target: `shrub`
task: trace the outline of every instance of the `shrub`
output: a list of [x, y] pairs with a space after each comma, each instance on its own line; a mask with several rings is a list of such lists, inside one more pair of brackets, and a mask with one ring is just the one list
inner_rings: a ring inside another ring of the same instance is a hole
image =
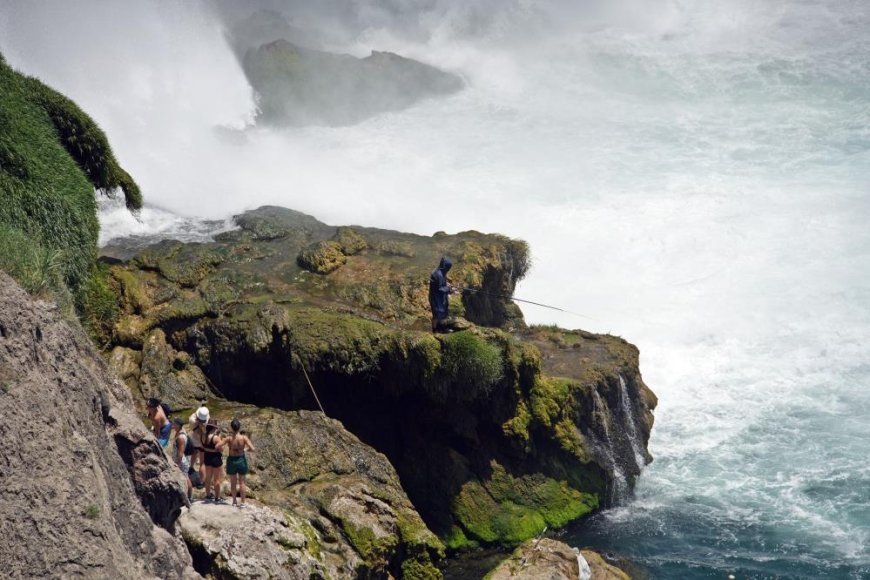
[[63, 276], [63, 255], [60, 251], [46, 249], [34, 242], [21, 231], [4, 224], [0, 224], [0, 269], [6, 272], [11, 276], [30, 294], [41, 298], [49, 298], [64, 287]]
[[82, 515], [87, 518], [92, 520], [97, 519], [100, 515], [101, 511], [99, 506], [95, 504], [90, 504], [83, 510]]
[[118, 296], [110, 287], [108, 281], [108, 268], [104, 265], [98, 264], [93, 267], [90, 275], [85, 281], [77, 297], [76, 306], [83, 324], [93, 339], [100, 344], [105, 343], [111, 336], [112, 329], [118, 317]]

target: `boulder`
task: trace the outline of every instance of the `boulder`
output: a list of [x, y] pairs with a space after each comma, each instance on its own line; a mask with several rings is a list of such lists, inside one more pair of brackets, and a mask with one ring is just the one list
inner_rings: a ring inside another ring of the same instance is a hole
[[193, 556], [196, 570], [207, 577], [223, 578], [308, 580], [312, 578], [351, 578], [355, 562], [352, 553], [345, 562], [323, 561], [317, 533], [308, 521], [290, 514], [248, 503], [245, 509], [224, 505], [194, 502], [189, 509], [185, 509], [179, 521], [182, 536]]
[[539, 541], [533, 540], [527, 541], [515, 550], [511, 556], [500, 564], [486, 576], [486, 580], [577, 580], [580, 576], [580, 567], [577, 550], [561, 542], [552, 539], [544, 538]]
[[553, 539], [545, 538], [539, 540], [531, 540], [522, 544], [506, 559], [486, 575], [487, 580], [629, 580], [629, 576], [619, 568], [608, 563], [600, 554], [588, 549], [580, 550]]

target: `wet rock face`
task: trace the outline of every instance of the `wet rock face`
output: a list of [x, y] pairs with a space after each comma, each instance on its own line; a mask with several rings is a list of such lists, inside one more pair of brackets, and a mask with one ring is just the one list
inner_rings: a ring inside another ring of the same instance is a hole
[[[514, 545], [539, 533], [544, 526], [560, 527], [628, 494], [641, 467], [650, 459], [646, 450], [656, 399], [640, 378], [637, 349], [620, 338], [546, 327], [527, 328], [514, 305], [493, 297], [510, 294], [528, 266], [528, 250], [523, 242], [476, 232], [426, 237], [362, 228], [332, 228], [291, 210], [264, 208], [238, 218], [242, 229], [224, 234], [213, 244], [159, 244], [112, 270], [123, 312], [115, 328], [113, 359], [129, 380], [167, 396], [186, 388], [179, 373], [200, 371], [214, 391], [229, 400], [290, 410], [317, 408], [309, 379], [326, 411], [366, 444], [385, 454], [395, 467], [403, 487], [426, 522], [451, 549], [487, 544]], [[432, 335], [427, 295], [428, 275], [444, 254], [453, 258], [452, 283], [485, 291], [451, 297], [451, 314], [468, 319], [460, 333]], [[325, 241], [342, 256], [341, 263], [327, 274], [317, 274], [300, 265], [299, 255]], [[162, 333], [169, 355], [187, 365], [145, 365], [155, 333]], [[372, 519], [367, 537], [386, 539], [389, 526]], [[388, 550], [381, 541], [366, 541], [366, 545]]]
[[[138, 578], [195, 576], [183, 544], [170, 533], [185, 497], [181, 483], [151, 436], [132, 411], [132, 402], [126, 388], [114, 379], [83, 333], [67, 325], [53, 305], [33, 301], [9, 278], [0, 271], [0, 418], [0, 490], [0, 554], [8, 577], [119, 577]], [[140, 498], [138, 490], [149, 490]]]
[[353, 124], [378, 113], [406, 108], [423, 99], [455, 93], [464, 87], [464, 83], [459, 77], [423, 63], [388, 52], [373, 51], [370, 56], [361, 59], [297, 46], [285, 40], [278, 40], [248, 51], [242, 60], [245, 73], [260, 97], [260, 122], [283, 125], [346, 125]]

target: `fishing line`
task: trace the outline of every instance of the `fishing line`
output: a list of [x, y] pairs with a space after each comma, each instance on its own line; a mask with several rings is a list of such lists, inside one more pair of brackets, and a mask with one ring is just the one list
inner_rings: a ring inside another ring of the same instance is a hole
[[486, 292], [478, 289], [465, 287], [458, 287], [459, 290], [472, 292], [488, 296], [526, 303], [566, 313], [588, 319], [589, 320], [596, 320], [596, 319], [582, 314], [557, 307], [515, 297], [506, 295]]

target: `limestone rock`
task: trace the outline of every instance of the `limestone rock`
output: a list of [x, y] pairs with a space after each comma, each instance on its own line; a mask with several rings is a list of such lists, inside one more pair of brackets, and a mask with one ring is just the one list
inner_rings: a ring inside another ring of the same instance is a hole
[[195, 502], [180, 516], [179, 523], [182, 535], [194, 557], [194, 565], [201, 574], [216, 578], [279, 579], [308, 580], [312, 578], [350, 578], [354, 563], [351, 559], [341, 567], [335, 567], [321, 561], [321, 551], [315, 531], [307, 521], [288, 513], [283, 513], [258, 505], [248, 504], [244, 510], [234, 506]]
[[173, 534], [175, 519], [185, 498], [181, 482], [152, 437], [132, 411], [132, 402], [126, 387], [114, 378], [81, 330], [64, 321], [54, 305], [33, 301], [9, 278], [0, 271], [0, 417], [0, 436], [4, 442], [0, 452], [0, 551], [6, 577], [52, 577], [179, 578], [193, 575], [189, 553]]
[[[591, 550], [578, 550], [554, 539], [544, 538], [539, 541], [529, 540], [516, 549], [507, 559], [486, 575], [486, 580], [581, 580], [629, 580], [629, 576], [617, 567], [610, 564], [599, 554]], [[582, 556], [582, 565], [577, 556]]]
[[577, 556], [577, 551], [564, 543], [546, 538], [539, 541], [529, 540], [516, 549], [512, 555], [487, 575], [487, 580], [577, 580], [580, 572]]
[[[406, 577], [441, 577], [436, 566], [444, 556], [443, 545], [426, 526], [403, 490], [395, 470], [384, 456], [361, 442], [337, 421], [325, 417], [319, 412], [303, 411], [289, 412], [224, 402], [209, 402], [213, 417], [223, 424], [233, 417], [239, 418], [245, 432], [255, 444], [257, 451], [249, 454], [250, 474], [247, 481], [252, 495], [265, 504], [282, 509], [288, 520], [290, 528], [303, 530], [311, 549], [316, 548], [316, 560], [335, 577], [399, 575], [399, 570], [415, 568], [419, 575]], [[308, 566], [306, 558], [299, 554], [301, 566]]]
[[[149, 333], [143, 345], [137, 389], [144, 400], [150, 397], [156, 397], [168, 403], [172, 409], [191, 407], [198, 401], [215, 395], [201, 369], [191, 363], [191, 356], [185, 352], [178, 352], [167, 343], [165, 333], [160, 329], [155, 329]], [[118, 360], [113, 356], [110, 361]], [[118, 368], [119, 373], [125, 369]]]
[[601, 554], [588, 549], [580, 550], [581, 553], [590, 569], [589, 580], [630, 580], [630, 576], [625, 572], [619, 568], [607, 562]]

